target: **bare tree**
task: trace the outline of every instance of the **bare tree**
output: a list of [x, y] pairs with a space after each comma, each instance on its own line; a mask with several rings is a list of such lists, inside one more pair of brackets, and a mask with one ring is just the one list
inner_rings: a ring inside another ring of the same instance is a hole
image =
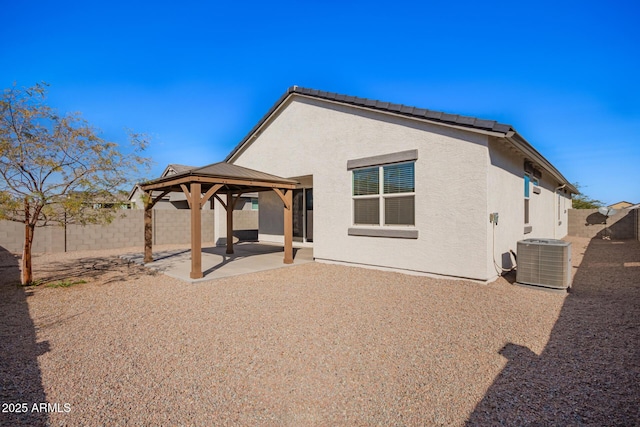
[[123, 151], [117, 143], [101, 139], [98, 131], [81, 118], [79, 113], [61, 115], [45, 104], [47, 85], [43, 83], [24, 89], [13, 87], [4, 91], [0, 103], [0, 219], [22, 222], [25, 226], [25, 238], [22, 262], [22, 284], [30, 284], [33, 280], [31, 261], [31, 252], [35, 228], [52, 224], [75, 223], [99, 223], [111, 221], [124, 200], [121, 189], [134, 181], [140, 168], [149, 168], [150, 159], [140, 156], [148, 144], [147, 136], [130, 132], [131, 147]]
[[603, 202], [599, 200], [591, 198], [582, 192], [583, 186], [577, 182], [573, 184], [577, 190], [581, 193], [573, 196], [572, 201], [572, 209], [591, 209], [598, 208], [604, 206]]

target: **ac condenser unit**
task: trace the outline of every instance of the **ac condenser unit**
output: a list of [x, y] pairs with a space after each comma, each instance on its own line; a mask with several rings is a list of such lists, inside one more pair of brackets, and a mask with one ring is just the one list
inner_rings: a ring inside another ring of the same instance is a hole
[[571, 243], [555, 239], [525, 239], [517, 243], [517, 274], [516, 281], [520, 284], [530, 285], [559, 290], [565, 290], [569, 288], [571, 284]]

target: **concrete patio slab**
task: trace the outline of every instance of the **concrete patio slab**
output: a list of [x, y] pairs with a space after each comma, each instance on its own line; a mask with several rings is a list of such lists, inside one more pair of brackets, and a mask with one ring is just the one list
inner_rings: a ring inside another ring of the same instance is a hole
[[144, 264], [142, 253], [131, 253], [122, 255], [121, 258], [137, 263], [168, 276], [192, 283], [212, 280], [220, 278], [298, 265], [313, 261], [313, 249], [308, 247], [293, 247], [294, 264], [283, 264], [284, 253], [283, 246], [258, 243], [239, 243], [234, 245], [234, 254], [226, 254], [226, 247], [216, 246], [202, 248], [202, 260], [203, 278], [195, 279], [190, 278], [191, 262], [191, 257], [190, 249], [178, 249], [153, 252], [154, 262]]

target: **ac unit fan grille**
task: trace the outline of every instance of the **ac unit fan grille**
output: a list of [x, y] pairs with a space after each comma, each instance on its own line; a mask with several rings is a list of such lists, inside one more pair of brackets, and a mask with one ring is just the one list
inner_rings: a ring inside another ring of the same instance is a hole
[[521, 284], [531, 285], [557, 289], [566, 289], [570, 287], [571, 271], [571, 244], [562, 240], [548, 239], [526, 239], [517, 243], [517, 282]]

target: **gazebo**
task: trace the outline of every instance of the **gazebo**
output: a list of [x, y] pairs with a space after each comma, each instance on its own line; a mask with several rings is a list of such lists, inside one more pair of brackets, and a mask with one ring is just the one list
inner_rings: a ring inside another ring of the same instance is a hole
[[[152, 262], [152, 224], [153, 206], [163, 197], [171, 192], [183, 192], [187, 199], [191, 213], [191, 268], [190, 277], [194, 279], [203, 278], [202, 267], [201, 218], [200, 211], [207, 201], [215, 197], [226, 210], [227, 225], [226, 254], [233, 254], [233, 212], [235, 204], [242, 194], [251, 192], [274, 191], [283, 202], [284, 216], [284, 264], [293, 264], [293, 250], [292, 246], [293, 234], [293, 209], [292, 194], [298, 182], [224, 162], [220, 162], [206, 166], [159, 178], [138, 185], [145, 194], [144, 231], [145, 246], [144, 251], [144, 263]], [[219, 197], [221, 193], [226, 195], [226, 201]]]

